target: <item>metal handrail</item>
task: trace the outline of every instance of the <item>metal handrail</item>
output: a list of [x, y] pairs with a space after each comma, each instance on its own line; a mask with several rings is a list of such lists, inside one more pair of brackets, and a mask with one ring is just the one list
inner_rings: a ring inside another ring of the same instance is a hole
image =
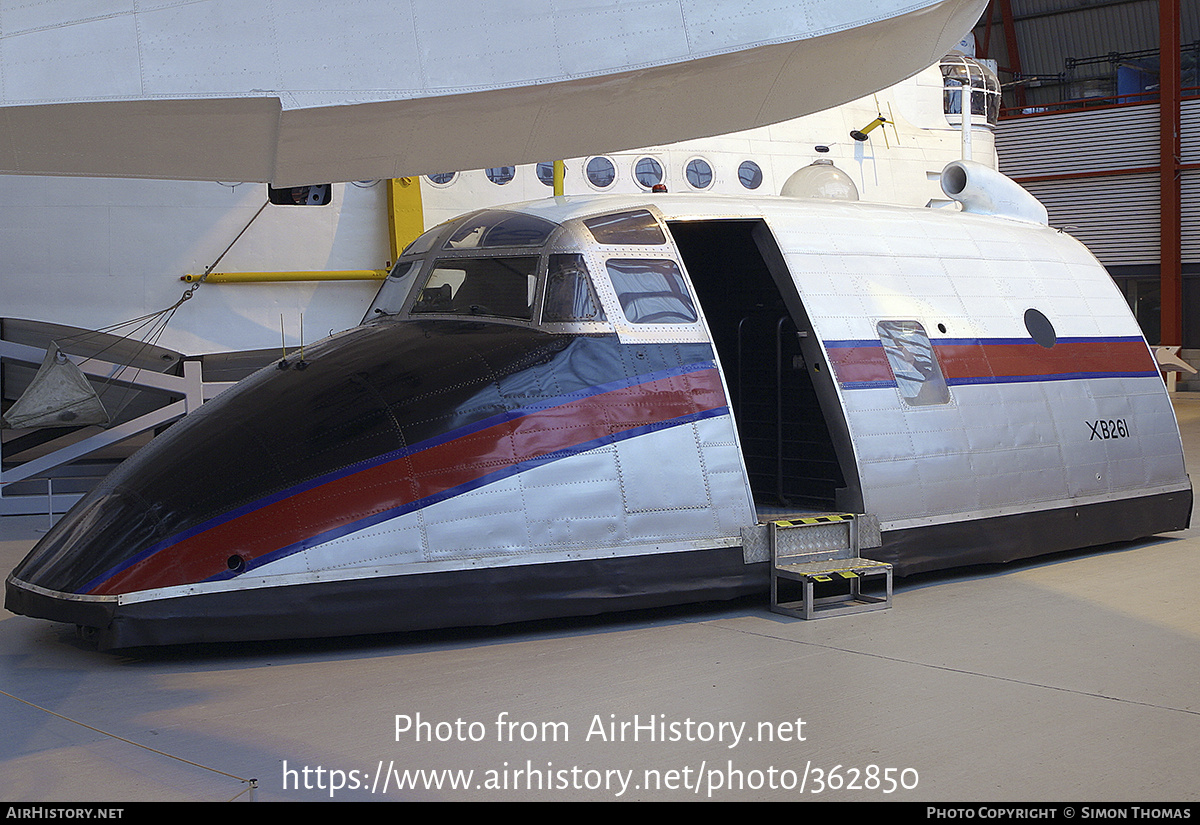
[[[1073, 112], [1094, 111], [1153, 104], [1159, 102], [1159, 92], [1121, 93], [1092, 98], [1078, 98], [1059, 102], [1010, 107], [1001, 107], [1000, 112], [1000, 120], [1007, 120]], [[1200, 86], [1184, 87], [1181, 91], [1182, 100], [1200, 97]], [[1141, 98], [1136, 101], [1130, 98]]]

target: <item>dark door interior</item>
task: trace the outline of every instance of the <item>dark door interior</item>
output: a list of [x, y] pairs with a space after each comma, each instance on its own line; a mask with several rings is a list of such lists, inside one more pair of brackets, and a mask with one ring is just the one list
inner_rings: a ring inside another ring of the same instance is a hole
[[723, 220], [715, 221], [674, 222], [669, 225], [706, 316], [727, 382], [752, 490], [757, 504], [803, 509], [833, 510], [838, 489], [845, 487], [845, 481], [810, 372], [801, 351], [801, 337], [811, 331], [800, 329], [786, 305], [759, 244], [774, 243], [764, 222], [754, 220]]

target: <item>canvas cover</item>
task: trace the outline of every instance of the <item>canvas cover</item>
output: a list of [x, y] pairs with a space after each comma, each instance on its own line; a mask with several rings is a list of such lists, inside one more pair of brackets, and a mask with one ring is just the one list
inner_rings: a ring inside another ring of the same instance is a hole
[[30, 384], [3, 417], [3, 426], [10, 428], [73, 427], [88, 425], [108, 426], [110, 418], [95, 390], [79, 368], [63, 354], [55, 343], [51, 342], [44, 360]]

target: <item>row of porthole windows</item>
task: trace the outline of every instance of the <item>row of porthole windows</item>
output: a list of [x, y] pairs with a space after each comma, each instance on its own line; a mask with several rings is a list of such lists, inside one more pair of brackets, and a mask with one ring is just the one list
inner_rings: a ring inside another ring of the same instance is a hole
[[[610, 158], [605, 156], [595, 156], [587, 160], [584, 171], [589, 184], [600, 190], [610, 188], [616, 181], [618, 176], [616, 163]], [[664, 170], [662, 164], [653, 157], [646, 156], [637, 160], [632, 167], [633, 178], [644, 188], [649, 189], [664, 182]], [[711, 188], [714, 180], [712, 165], [702, 157], [694, 157], [685, 164], [684, 177], [691, 188], [702, 191]], [[745, 160], [738, 168], [738, 181], [746, 190], [757, 190], [763, 182], [763, 173], [759, 165], [751, 160]], [[513, 181], [517, 168], [513, 166], [490, 167], [484, 171], [490, 181], [499, 186]], [[546, 186], [553, 186], [553, 164], [549, 162], [537, 163], [535, 171], [539, 180]], [[438, 186], [446, 186], [454, 181], [458, 173], [446, 172], [427, 175], [428, 180]]]

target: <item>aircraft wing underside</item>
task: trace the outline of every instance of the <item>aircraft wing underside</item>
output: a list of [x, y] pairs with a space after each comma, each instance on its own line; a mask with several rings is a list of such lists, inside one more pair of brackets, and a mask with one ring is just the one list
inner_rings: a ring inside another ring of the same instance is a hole
[[598, 2], [565, 10], [550, 1], [504, 3], [365, 0], [350, 7], [300, 0], [279, 7], [263, 0], [138, 3], [106, 15], [66, 15], [62, 7], [3, 0], [0, 11], [0, 173], [272, 182], [279, 186], [389, 177], [572, 157], [736, 131], [819, 111], [886, 87], [938, 61], [978, 19], [984, 0], [839, 0], [760, 7], [718, 0]]

